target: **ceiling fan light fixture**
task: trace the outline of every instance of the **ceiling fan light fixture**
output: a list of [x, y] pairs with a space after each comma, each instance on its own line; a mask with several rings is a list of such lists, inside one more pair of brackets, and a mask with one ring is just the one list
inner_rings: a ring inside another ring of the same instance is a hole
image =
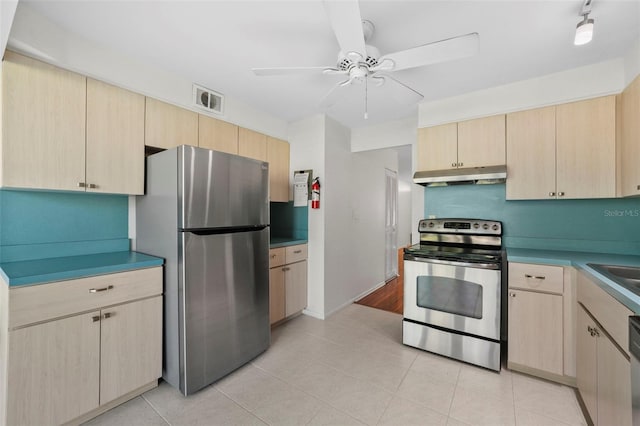
[[591, 41], [593, 37], [594, 19], [588, 18], [588, 14], [585, 14], [583, 20], [577, 24], [574, 42], [576, 46], [587, 44]]

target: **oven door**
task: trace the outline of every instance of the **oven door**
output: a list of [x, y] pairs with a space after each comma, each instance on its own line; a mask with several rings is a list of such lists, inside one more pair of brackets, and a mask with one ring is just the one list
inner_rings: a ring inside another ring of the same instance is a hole
[[404, 259], [404, 318], [421, 323], [435, 326], [496, 340], [500, 340], [501, 286], [501, 271], [499, 265], [451, 262], [414, 257]]

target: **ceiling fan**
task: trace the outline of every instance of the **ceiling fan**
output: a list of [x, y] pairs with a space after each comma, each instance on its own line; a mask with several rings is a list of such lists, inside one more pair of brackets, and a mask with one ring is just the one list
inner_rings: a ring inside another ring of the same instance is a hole
[[364, 118], [367, 119], [367, 94], [369, 82], [377, 86], [385, 84], [393, 85], [407, 104], [419, 102], [423, 95], [389, 75], [390, 72], [403, 70], [475, 55], [478, 50], [479, 33], [472, 33], [426, 44], [416, 47], [384, 55], [381, 55], [377, 48], [366, 43], [374, 33], [374, 25], [370, 21], [362, 20], [358, 0], [322, 0], [340, 48], [336, 66], [259, 68], [251, 69], [258, 76], [273, 76], [278, 75], [320, 73], [328, 75], [343, 75], [347, 78], [334, 86], [319, 104], [325, 109], [334, 104], [344, 93], [347, 86], [358, 84], [365, 84]]

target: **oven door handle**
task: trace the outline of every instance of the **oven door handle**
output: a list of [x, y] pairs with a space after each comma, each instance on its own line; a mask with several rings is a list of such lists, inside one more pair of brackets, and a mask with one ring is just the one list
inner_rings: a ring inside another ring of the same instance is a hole
[[415, 261], [425, 263], [430, 263], [448, 265], [454, 266], [471, 267], [481, 269], [488, 269], [497, 270], [501, 269], [500, 264], [494, 263], [476, 263], [470, 262], [448, 261], [439, 259], [435, 259], [419, 257], [409, 255], [405, 254], [404, 260]]

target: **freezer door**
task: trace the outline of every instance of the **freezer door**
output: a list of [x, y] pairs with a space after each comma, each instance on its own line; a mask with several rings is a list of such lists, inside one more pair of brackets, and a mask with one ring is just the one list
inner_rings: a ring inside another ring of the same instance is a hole
[[181, 368], [181, 390], [188, 395], [210, 384], [246, 363], [268, 348], [270, 341], [268, 252], [269, 229], [258, 231], [206, 235], [189, 232], [181, 232], [181, 264], [181, 292], [183, 299], [181, 321], [181, 344], [183, 356]]
[[191, 229], [248, 226], [269, 224], [268, 187], [268, 163], [234, 155], [190, 146], [185, 145], [178, 147], [179, 199], [179, 229]]

